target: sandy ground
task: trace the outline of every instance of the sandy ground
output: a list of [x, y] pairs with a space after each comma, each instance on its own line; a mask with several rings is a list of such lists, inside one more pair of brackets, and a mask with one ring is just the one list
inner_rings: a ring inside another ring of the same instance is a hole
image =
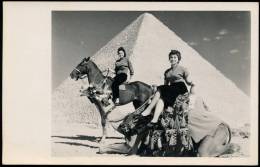
[[[70, 157], [99, 156], [116, 156], [118, 157], [123, 156], [127, 156], [123, 154], [98, 154], [99, 142], [102, 132], [101, 128], [94, 125], [88, 124], [64, 124], [55, 122], [56, 127], [52, 129], [51, 143], [52, 141], [52, 156], [59, 156], [57, 157], [66, 156]], [[232, 154], [225, 154], [220, 157], [245, 157], [249, 156], [249, 138], [244, 138], [240, 135], [236, 135], [232, 137], [231, 142], [240, 145], [240, 150]], [[109, 135], [106, 143], [123, 143], [124, 141], [123, 136], [109, 127]]]
[[[95, 127], [95, 125], [88, 124], [82, 125], [84, 124], [71, 124], [67, 125], [60, 126], [62, 127], [60, 128], [55, 128], [52, 133], [52, 155], [55, 156], [108, 156], [109, 154], [99, 154], [98, 155], [99, 141], [101, 138], [102, 133], [102, 129], [99, 127]], [[110, 128], [109, 129], [109, 134], [108, 138], [106, 142], [109, 143], [122, 143], [124, 142], [123, 135], [120, 134]], [[111, 155], [112, 156], [116, 155], [117, 156], [123, 156], [125, 155], [115, 154], [114, 155], [110, 154]]]

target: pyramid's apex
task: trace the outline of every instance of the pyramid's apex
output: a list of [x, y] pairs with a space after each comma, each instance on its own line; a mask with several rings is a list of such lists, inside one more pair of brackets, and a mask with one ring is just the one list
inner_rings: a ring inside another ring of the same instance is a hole
[[151, 13], [145, 12], [145, 13], [141, 15], [144, 17], [148, 17], [146, 18], [150, 17], [155, 18]]
[[147, 12], [143, 13], [144, 16], [153, 16], [151, 13]]
[[152, 14], [147, 12], [146, 12], [141, 15], [142, 23], [146, 22], [145, 23], [145, 24], [150, 23], [161, 23], [161, 21]]

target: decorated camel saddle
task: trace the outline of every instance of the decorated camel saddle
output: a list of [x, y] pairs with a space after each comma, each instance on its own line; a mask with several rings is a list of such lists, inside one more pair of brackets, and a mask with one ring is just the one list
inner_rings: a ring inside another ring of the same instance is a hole
[[191, 137], [188, 126], [188, 116], [189, 94], [187, 93], [177, 97], [173, 107], [170, 107], [163, 111], [158, 122], [158, 126], [154, 128], [149, 130], [147, 135], [139, 150], [139, 154], [143, 156], [190, 156], [194, 153], [192, 140]]
[[141, 111], [132, 113], [124, 119], [124, 121], [119, 125], [118, 131], [125, 135], [127, 139], [128, 137], [137, 134], [146, 134], [137, 153], [142, 156], [195, 156], [197, 151], [194, 144], [199, 143], [206, 135], [210, 135], [214, 133], [217, 128], [219, 124], [224, 122], [211, 113], [208, 108], [205, 104], [202, 98], [193, 95], [191, 96], [188, 92], [177, 97], [173, 107], [165, 109], [160, 116], [159, 120], [156, 126], [150, 129], [145, 126], [152, 120], [152, 115], [148, 117], [143, 117], [139, 115]]
[[130, 136], [135, 134], [146, 133], [146, 136], [140, 146], [138, 153], [143, 156], [184, 156], [193, 152], [193, 147], [191, 138], [188, 127], [188, 115], [189, 95], [188, 93], [178, 96], [172, 108], [168, 108], [162, 113], [160, 117], [157, 125], [151, 129], [145, 128], [147, 124], [151, 121], [152, 115], [145, 118], [139, 115], [142, 110], [138, 112], [135, 112], [126, 117], [124, 121], [119, 126], [118, 130], [128, 138]]

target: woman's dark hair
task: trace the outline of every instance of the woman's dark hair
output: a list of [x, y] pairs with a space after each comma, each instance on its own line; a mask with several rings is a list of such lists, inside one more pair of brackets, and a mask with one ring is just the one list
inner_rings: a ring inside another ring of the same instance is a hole
[[124, 57], [126, 57], [126, 52], [124, 48], [123, 47], [119, 47], [117, 51], [118, 54], [120, 52], [118, 51], [123, 51], [124, 53]]
[[178, 59], [179, 62], [181, 59], [181, 53], [177, 50], [171, 50], [169, 54], [169, 60], [172, 54], [173, 55], [177, 55]]

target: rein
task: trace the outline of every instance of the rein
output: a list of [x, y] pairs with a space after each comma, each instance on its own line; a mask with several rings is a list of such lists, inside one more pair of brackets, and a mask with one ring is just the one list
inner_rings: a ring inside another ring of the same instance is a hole
[[[109, 70], [110, 72], [109, 67], [107, 70], [101, 71], [101, 75], [102, 74], [104, 78], [102, 82], [101, 80], [102, 85], [100, 86], [103, 88], [108, 78]], [[93, 78], [94, 81], [97, 76], [97, 72], [96, 74]], [[104, 71], [105, 73], [107, 71], [106, 75], [103, 75]]]
[[139, 107], [134, 111], [136, 114], [140, 114], [143, 110], [145, 108], [146, 104], [148, 104], [152, 98], [153, 98], [155, 94], [152, 95]]
[[[102, 83], [101, 87], [103, 87], [106, 82], [108, 78], [109, 70], [108, 70], [107, 74], [104, 76], [102, 73], [104, 72], [101, 72], [102, 76], [103, 75], [104, 78], [103, 81], [99, 82]], [[95, 80], [97, 76], [97, 73], [95, 73], [94, 77], [93, 75], [93, 80]], [[106, 70], [105, 69], [105, 71], [106, 71]], [[89, 84], [90, 84], [90, 83], [89, 82]]]
[[[103, 87], [107, 80], [108, 78], [109, 70], [110, 69], [106, 70], [100, 73], [104, 76], [104, 77], [103, 81], [100, 83], [102, 83], [101, 87]], [[98, 73], [95, 73], [94, 77], [93, 75], [93, 80], [95, 80], [95, 77], [96, 79]], [[81, 71], [79, 69], [75, 68], [74, 69], [81, 74]], [[79, 78], [81, 79], [83, 79], [88, 75], [83, 75], [84, 76]], [[107, 75], [106, 73], [105, 77], [102, 73], [104, 72], [107, 71]], [[91, 85], [91, 83], [88, 84]]]
[[[103, 83], [102, 88], [103, 86], [104, 85], [108, 78], [109, 70], [109, 69], [108, 67], [107, 73], [104, 80], [101, 82]], [[104, 72], [107, 70], [103, 71]]]
[[152, 90], [152, 95], [139, 107], [133, 112], [137, 114], [143, 113], [142, 112], [146, 106], [146, 104], [150, 102], [150, 100], [154, 97], [157, 90], [157, 87], [154, 85], [151, 86]]

